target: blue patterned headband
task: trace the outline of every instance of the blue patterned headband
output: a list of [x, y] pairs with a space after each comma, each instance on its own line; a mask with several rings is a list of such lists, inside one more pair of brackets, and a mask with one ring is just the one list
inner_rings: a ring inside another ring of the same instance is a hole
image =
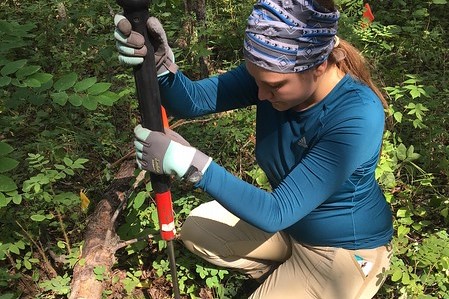
[[244, 55], [245, 59], [265, 69], [277, 72], [286, 73], [301, 72], [320, 64], [326, 60], [334, 46], [338, 20], [340, 15], [338, 11], [327, 12], [315, 4], [313, 0], [279, 0], [275, 1], [265, 0], [258, 0], [254, 7], [252, 12], [248, 19], [244, 42]]

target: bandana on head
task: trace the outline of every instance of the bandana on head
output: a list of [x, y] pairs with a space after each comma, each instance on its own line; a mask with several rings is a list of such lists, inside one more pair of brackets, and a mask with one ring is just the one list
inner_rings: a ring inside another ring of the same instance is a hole
[[265, 0], [258, 0], [254, 7], [252, 12], [248, 19], [244, 42], [244, 55], [245, 59], [265, 69], [277, 72], [286, 73], [301, 72], [320, 64], [326, 60], [334, 46], [339, 14], [338, 10], [330, 12], [316, 5], [313, 0], [279, 0], [275, 1]]

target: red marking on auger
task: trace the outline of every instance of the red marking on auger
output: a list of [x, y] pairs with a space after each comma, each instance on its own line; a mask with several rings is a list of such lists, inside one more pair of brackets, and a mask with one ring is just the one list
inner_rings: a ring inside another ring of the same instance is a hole
[[157, 209], [159, 222], [161, 234], [162, 239], [168, 241], [175, 239], [175, 232], [174, 215], [171, 194], [170, 190], [165, 192], [163, 193], [156, 193], [155, 198]]
[[169, 124], [166, 111], [164, 107], [162, 105], [161, 107], [161, 111], [163, 126], [165, 128], [169, 128]]

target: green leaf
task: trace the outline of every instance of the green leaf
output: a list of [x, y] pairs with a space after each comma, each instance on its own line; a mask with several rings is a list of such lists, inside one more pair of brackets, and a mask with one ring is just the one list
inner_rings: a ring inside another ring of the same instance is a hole
[[398, 227], [397, 232], [398, 237], [401, 237], [406, 235], [410, 232], [410, 228], [402, 225]]
[[83, 99], [80, 95], [76, 94], [71, 94], [68, 99], [69, 103], [76, 107], [78, 107], [82, 105]]
[[146, 197], [146, 192], [142, 191], [137, 194], [134, 200], [133, 207], [133, 208], [137, 210], [142, 206], [145, 201]]
[[79, 168], [84, 169], [84, 168], [83, 164], [88, 162], [89, 160], [90, 159], [81, 158], [77, 158], [79, 159], [75, 160], [72, 166], [72, 168]]
[[18, 241], [14, 244], [20, 249], [25, 249], [25, 243], [21, 240]]
[[100, 275], [104, 274], [106, 270], [105, 266], [98, 266], [94, 267], [93, 271], [95, 274]]
[[27, 60], [25, 59], [21, 59], [23, 60], [19, 60], [7, 63], [0, 71], [1, 74], [5, 76], [16, 72], [21, 68], [27, 63]]
[[50, 95], [53, 101], [58, 104], [62, 106], [63, 106], [67, 103], [68, 97], [68, 96], [66, 92], [59, 92], [57, 93], [53, 93]]
[[151, 219], [152, 221], [155, 225], [156, 226], [160, 225], [159, 224], [158, 214], [157, 209], [154, 209], [151, 213]]
[[414, 152], [414, 146], [412, 145], [408, 148], [407, 153], [407, 158], [410, 162], [411, 161], [418, 159], [420, 156], [419, 154]]
[[15, 168], [16, 168], [19, 163], [18, 161], [8, 157], [1, 157], [0, 155], [0, 173], [3, 173], [11, 170]]
[[410, 95], [411, 95], [413, 99], [420, 97], [421, 93], [418, 89], [414, 88], [415, 89], [410, 90]]
[[6, 155], [10, 153], [14, 150], [14, 148], [8, 144], [4, 142], [1, 142], [0, 140], [0, 156], [2, 156]]
[[54, 86], [53, 86], [55, 90], [60, 91], [64, 91], [72, 87], [75, 83], [78, 77], [79, 76], [75, 73], [73, 72], [65, 75], [55, 82]]
[[120, 96], [112, 92], [108, 91], [105, 92], [97, 96], [97, 99], [100, 104], [107, 106], [113, 106], [113, 105], [120, 97]]
[[73, 170], [71, 169], [64, 169], [63, 171], [67, 174], [71, 176], [73, 176], [75, 174]]
[[407, 157], [407, 149], [403, 143], [401, 143], [397, 148], [396, 156], [400, 161], [404, 161]]
[[17, 186], [15, 182], [9, 177], [4, 175], [0, 175], [0, 192], [7, 192], [12, 191], [17, 189]]
[[411, 214], [409, 210], [405, 208], [399, 208], [397, 212], [397, 217], [402, 218], [406, 217], [410, 217]]
[[142, 275], [142, 271], [138, 270], [139, 271], [136, 271], [133, 273], [134, 277], [141, 277]]
[[41, 83], [39, 80], [32, 78], [28, 78], [23, 81], [23, 83], [27, 86], [33, 88], [37, 88], [41, 87], [42, 84]]
[[11, 84], [17, 87], [26, 87], [26, 84], [20, 81], [16, 78], [14, 78], [11, 80]]
[[11, 82], [11, 78], [7, 76], [4, 76], [0, 77], [0, 87], [3, 87], [9, 85]]
[[98, 103], [106, 106], [113, 106], [114, 101], [115, 100], [111, 98], [102, 94], [103, 95], [96, 96]]
[[402, 270], [398, 268], [394, 271], [394, 272], [391, 278], [392, 281], [395, 282], [399, 281], [402, 277]]
[[213, 288], [213, 287], [218, 285], [219, 283], [217, 277], [213, 276], [214, 277], [208, 277], [206, 280], [206, 285], [211, 288]]
[[16, 254], [20, 254], [20, 250], [19, 249], [16, 245], [12, 244], [11, 244], [9, 248], [9, 251]]
[[69, 166], [73, 165], [73, 161], [69, 158], [68, 157], [64, 157], [63, 160], [64, 164], [68, 166]]
[[13, 203], [17, 205], [21, 204], [22, 200], [22, 195], [18, 194], [17, 194], [13, 196], [12, 199]]
[[62, 170], [66, 168], [66, 166], [60, 164], [56, 164], [54, 165], [55, 169]]
[[26, 66], [18, 70], [16, 73], [17, 78], [19, 78], [19, 79], [27, 77], [35, 73], [41, 69], [41, 66], [33, 65], [29, 66]]
[[416, 83], [420, 81], [421, 80], [417, 80], [414, 76], [411, 76], [410, 79], [404, 81], [403, 84], [410, 86], [411, 85], [415, 85]]
[[38, 214], [34, 214], [36, 215], [33, 215], [30, 217], [33, 221], [40, 222], [46, 219], [45, 215]]
[[406, 285], [410, 284], [410, 277], [408, 273], [409, 272], [404, 272], [402, 276], [401, 282]]
[[96, 97], [92, 96], [88, 96], [84, 98], [83, 101], [82, 105], [87, 109], [90, 110], [95, 110], [97, 108], [98, 104]]
[[83, 79], [83, 80], [76, 83], [74, 87], [75, 92], [80, 92], [86, 90], [96, 83], [97, 79], [96, 77], [91, 77], [89, 78]]
[[49, 81], [53, 78], [53, 75], [48, 73], [36, 73], [29, 77], [37, 80], [43, 84], [48, 82]]
[[447, 0], [433, 0], [432, 2], [433, 4], [442, 5], [447, 4]]
[[8, 205], [11, 200], [11, 198], [10, 197], [6, 197], [3, 193], [0, 192], [0, 208], [5, 207]]
[[110, 88], [111, 84], [112, 83], [96, 83], [87, 90], [88, 94], [91, 95], [98, 95], [106, 91]]
[[395, 112], [393, 115], [395, 119], [398, 123], [401, 123], [402, 122], [402, 118], [403, 116], [401, 112]]

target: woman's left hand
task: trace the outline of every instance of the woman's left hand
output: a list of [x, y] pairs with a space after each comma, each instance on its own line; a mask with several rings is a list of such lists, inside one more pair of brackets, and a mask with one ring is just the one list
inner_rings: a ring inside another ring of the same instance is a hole
[[165, 129], [165, 133], [149, 130], [139, 125], [134, 128], [135, 140], [134, 144], [136, 151], [136, 158], [139, 168], [155, 173], [160, 174], [174, 175], [179, 178], [185, 179], [192, 182], [198, 182], [210, 164], [212, 159], [200, 151], [193, 147], [181, 136], [175, 132], [167, 128]]

